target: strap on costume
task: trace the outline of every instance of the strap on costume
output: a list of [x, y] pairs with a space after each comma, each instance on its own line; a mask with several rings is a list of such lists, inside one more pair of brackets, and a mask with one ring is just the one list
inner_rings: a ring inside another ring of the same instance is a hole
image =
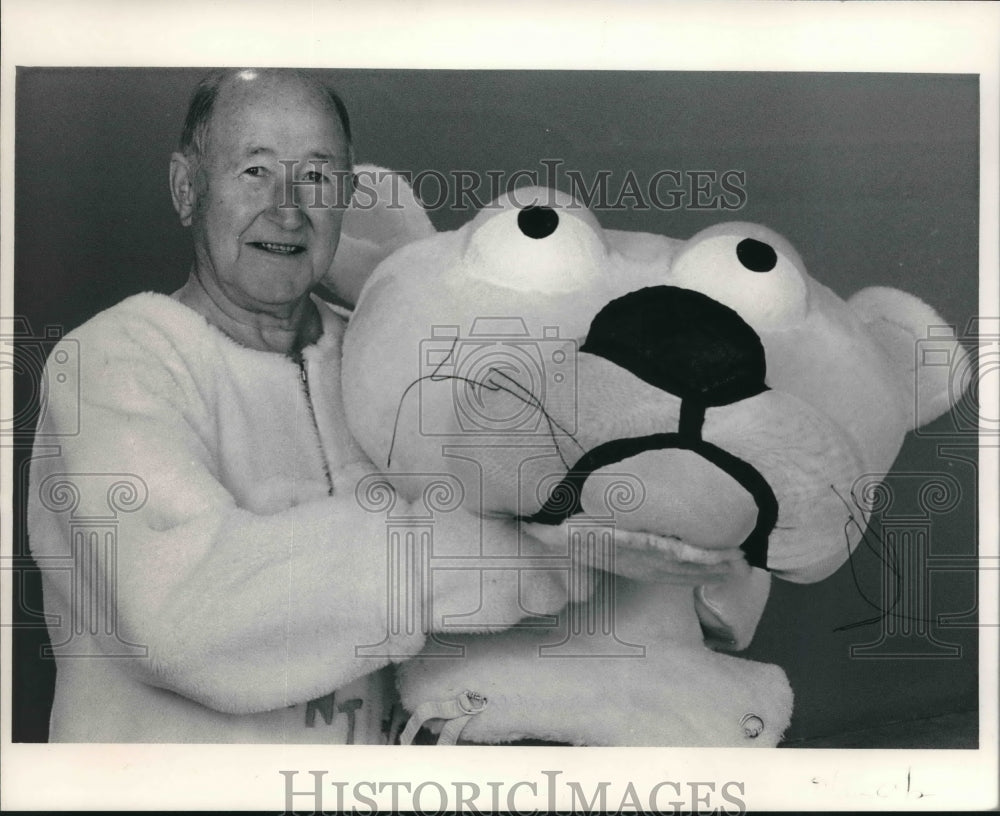
[[447, 721], [441, 731], [436, 745], [455, 745], [469, 719], [483, 710], [487, 704], [487, 698], [475, 692], [466, 690], [454, 698], [442, 701], [429, 701], [421, 704], [417, 707], [400, 736], [400, 745], [410, 745], [418, 731], [429, 719], [442, 719]]

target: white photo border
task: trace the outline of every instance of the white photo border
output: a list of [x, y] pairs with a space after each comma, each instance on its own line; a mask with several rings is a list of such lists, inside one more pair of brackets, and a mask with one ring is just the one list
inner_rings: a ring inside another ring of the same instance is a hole
[[[1000, 99], [1000, 7], [989, 3], [846, 3], [752, 2], [674, 3], [510, 3], [495, 6], [452, 2], [284, 2], [129, 2], [6, 0], [2, 20], [2, 285], [0, 299], [6, 315], [13, 296], [14, 75], [16, 66], [193, 66], [242, 64], [334, 68], [575, 68], [700, 70], [978, 73], [981, 97], [980, 315], [998, 313], [998, 103]], [[560, 770], [567, 781], [605, 779], [613, 767], [641, 792], [667, 779], [681, 782], [747, 780], [743, 798], [752, 810], [988, 809], [997, 806], [997, 626], [980, 628], [980, 748], [976, 750], [784, 750], [779, 754], [728, 749], [474, 748], [442, 749], [296, 746], [124, 745], [51, 745], [10, 743], [10, 637], [2, 635], [2, 809], [285, 809], [283, 769], [297, 770], [296, 791], [311, 786], [308, 770], [327, 770], [327, 780], [382, 780], [390, 761], [393, 781], [406, 782], [500, 779], [536, 782], [537, 797], [525, 786], [516, 801], [521, 808], [547, 808], [543, 770]], [[997, 557], [997, 448], [983, 447], [980, 472], [981, 554]], [[998, 621], [998, 571], [980, 572], [980, 613], [984, 621]], [[3, 503], [9, 507], [12, 476], [10, 450], [3, 450]], [[980, 394], [985, 415], [996, 416], [996, 394]], [[3, 549], [11, 552], [10, 513], [3, 513]], [[0, 572], [2, 596], [10, 599], [11, 572]], [[1, 410], [10, 412], [12, 395], [5, 379]], [[279, 26], [292, 26], [289, 38], [274, 36]], [[297, 797], [295, 807], [310, 810], [308, 797]], [[334, 788], [328, 789], [327, 809], [335, 806]], [[387, 805], [389, 792], [372, 797]]]

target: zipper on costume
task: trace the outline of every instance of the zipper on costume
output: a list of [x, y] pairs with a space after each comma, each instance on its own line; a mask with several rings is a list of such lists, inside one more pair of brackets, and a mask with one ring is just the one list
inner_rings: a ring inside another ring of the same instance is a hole
[[312, 397], [304, 356], [300, 351], [294, 357], [298, 366], [304, 393], [313, 428], [315, 432], [321, 458], [329, 496], [334, 494], [333, 480], [325, 452]]

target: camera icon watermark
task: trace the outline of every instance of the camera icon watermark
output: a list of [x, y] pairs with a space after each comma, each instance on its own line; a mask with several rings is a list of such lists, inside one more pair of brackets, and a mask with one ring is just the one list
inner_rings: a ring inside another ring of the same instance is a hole
[[35, 432], [36, 422], [41, 420], [52, 403], [57, 402], [64, 408], [62, 415], [63, 424], [56, 433], [41, 429], [41, 436], [74, 436], [80, 432], [80, 401], [79, 386], [80, 352], [79, 344], [74, 338], [65, 339], [62, 327], [49, 325], [36, 334], [26, 317], [10, 317], [0, 317], [0, 368], [10, 371], [13, 379], [15, 399], [11, 415], [0, 416], [0, 437], [28, 438]]
[[[528, 436], [552, 432], [550, 406], [558, 406], [558, 426], [563, 433], [575, 432], [577, 380], [575, 342], [560, 337], [558, 326], [544, 327], [539, 338], [531, 335], [523, 319], [514, 317], [479, 317], [474, 320], [467, 336], [462, 336], [460, 326], [434, 326], [431, 337], [420, 342], [420, 434], [430, 436], [513, 434]], [[438, 389], [443, 382], [452, 383], [450, 404], [442, 411], [444, 404], [431, 398], [429, 388]]]
[[930, 424], [940, 411], [917, 382], [915, 406], [916, 435], [939, 438], [975, 438], [979, 435], [1000, 436], [1000, 418], [995, 401], [989, 401], [989, 397], [997, 393], [1000, 370], [1000, 317], [974, 317], [968, 323], [964, 332], [959, 333], [953, 325], [929, 326], [926, 336], [917, 340], [915, 350], [917, 376], [929, 369], [938, 369], [945, 374], [947, 393], [953, 406], [938, 423]]

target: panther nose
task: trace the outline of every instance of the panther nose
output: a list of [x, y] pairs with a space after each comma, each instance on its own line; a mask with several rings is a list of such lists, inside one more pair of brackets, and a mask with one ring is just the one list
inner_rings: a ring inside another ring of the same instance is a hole
[[581, 351], [600, 356], [628, 370], [641, 379], [683, 399], [690, 399], [707, 407], [725, 405], [756, 395], [765, 390], [765, 354], [759, 336], [735, 311], [698, 291], [663, 285], [633, 291], [608, 303], [593, 320]]

